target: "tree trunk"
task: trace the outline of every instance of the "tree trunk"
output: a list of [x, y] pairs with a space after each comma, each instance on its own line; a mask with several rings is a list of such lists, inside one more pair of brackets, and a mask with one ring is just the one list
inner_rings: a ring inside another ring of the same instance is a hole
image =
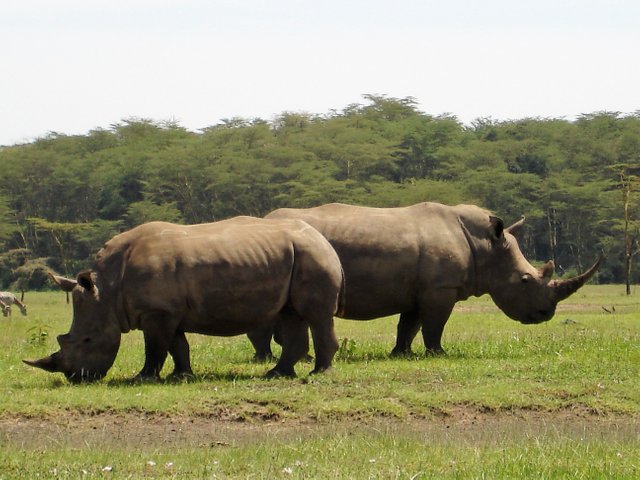
[[630, 175], [626, 175], [624, 169], [620, 173], [620, 179], [622, 187], [624, 216], [624, 232], [623, 236], [624, 250], [624, 265], [626, 292], [627, 296], [631, 294], [631, 284], [633, 259], [640, 251], [640, 247], [638, 247], [638, 239], [636, 235], [631, 233], [631, 215], [630, 210], [631, 196], [633, 185], [633, 177]]
[[557, 229], [556, 212], [555, 208], [550, 207], [547, 212], [549, 242], [551, 250], [552, 259], [554, 263], [556, 270], [559, 271], [559, 267], [557, 260]]

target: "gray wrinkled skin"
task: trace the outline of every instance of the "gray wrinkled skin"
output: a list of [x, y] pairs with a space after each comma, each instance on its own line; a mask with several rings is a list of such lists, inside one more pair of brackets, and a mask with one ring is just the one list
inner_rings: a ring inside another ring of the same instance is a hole
[[[396, 345], [392, 353], [400, 355], [411, 353], [411, 343], [421, 328], [427, 352], [442, 352], [441, 339], [444, 327], [456, 302], [474, 296], [489, 294], [500, 309], [512, 319], [529, 324], [547, 321], [554, 315], [557, 303], [577, 290], [596, 270], [597, 264], [582, 276], [568, 280], [552, 280], [554, 265], [550, 261], [541, 269], [533, 268], [520, 251], [516, 237], [524, 220], [504, 229], [503, 221], [484, 209], [470, 205], [447, 206], [435, 203], [423, 203], [399, 208], [374, 208], [337, 204], [330, 204], [308, 209], [278, 209], [265, 218], [291, 218], [302, 219], [320, 231], [334, 247], [340, 258], [344, 270], [346, 291], [343, 319], [366, 320], [400, 313]], [[257, 358], [270, 355], [269, 334], [257, 331], [249, 336], [256, 349]]]
[[158, 222], [148, 223], [116, 236], [99, 251], [93, 269], [79, 274], [76, 280], [53, 276], [53, 280], [64, 290], [73, 292], [73, 321], [68, 333], [57, 338], [61, 349], [48, 357], [25, 363], [53, 372], [61, 372], [72, 381], [101, 379], [113, 364], [119, 348], [121, 334], [137, 328], [143, 331], [145, 343], [145, 364], [138, 376], [142, 378], [158, 378], [167, 355], [171, 355], [175, 364], [174, 375], [192, 374], [186, 333], [223, 336], [232, 336], [256, 330], [277, 328], [282, 332], [283, 352], [278, 364], [269, 372], [269, 376], [294, 376], [294, 364], [308, 352], [308, 328], [313, 336], [316, 361], [314, 373], [329, 368], [338, 346], [333, 327], [333, 316], [337, 311], [343, 289], [343, 278], [339, 259], [326, 239], [306, 223], [296, 220], [239, 217], [215, 223], [187, 226]]

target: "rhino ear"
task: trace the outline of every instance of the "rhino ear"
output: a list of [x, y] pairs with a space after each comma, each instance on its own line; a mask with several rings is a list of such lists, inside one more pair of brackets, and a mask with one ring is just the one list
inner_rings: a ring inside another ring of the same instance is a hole
[[86, 271], [78, 274], [77, 281], [78, 284], [89, 292], [93, 292], [95, 286], [92, 278], [91, 277], [91, 271]]
[[50, 279], [56, 284], [64, 291], [69, 292], [73, 290], [77, 283], [75, 280], [70, 279], [60, 276], [54, 275], [50, 272], [49, 274]]
[[490, 223], [490, 228], [489, 233], [492, 241], [497, 241], [503, 238], [504, 228], [504, 224], [503, 220], [498, 217], [491, 216], [489, 217]]

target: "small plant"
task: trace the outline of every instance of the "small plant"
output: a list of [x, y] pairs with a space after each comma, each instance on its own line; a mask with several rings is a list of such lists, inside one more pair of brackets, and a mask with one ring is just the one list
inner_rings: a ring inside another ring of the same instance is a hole
[[340, 345], [337, 354], [340, 359], [344, 360], [348, 359], [352, 359], [355, 355], [356, 347], [356, 341], [351, 338], [345, 337], [340, 341]]
[[48, 325], [39, 324], [27, 330], [28, 338], [28, 342], [32, 345], [40, 346], [44, 345], [49, 335], [49, 331], [51, 327]]

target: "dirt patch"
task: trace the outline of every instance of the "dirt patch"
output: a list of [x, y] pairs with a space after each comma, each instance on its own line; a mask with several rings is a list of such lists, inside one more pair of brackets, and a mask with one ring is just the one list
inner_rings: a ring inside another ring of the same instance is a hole
[[242, 422], [210, 417], [135, 413], [101, 413], [93, 416], [74, 412], [45, 417], [31, 417], [7, 415], [0, 417], [0, 443], [26, 449], [44, 449], [52, 446], [74, 448], [96, 447], [125, 449], [131, 447], [139, 449], [176, 448], [224, 448], [268, 441], [283, 442], [338, 435], [376, 435], [380, 434], [397, 435], [431, 442], [463, 444], [493, 444], [538, 438], [566, 438], [579, 440], [602, 439], [613, 441], [640, 441], [640, 418], [633, 416], [603, 416], [582, 412], [545, 412], [531, 411], [485, 412], [463, 406], [425, 418], [369, 418], [365, 419], [345, 418], [320, 422], [312, 419], [291, 419], [276, 421], [258, 421]]

